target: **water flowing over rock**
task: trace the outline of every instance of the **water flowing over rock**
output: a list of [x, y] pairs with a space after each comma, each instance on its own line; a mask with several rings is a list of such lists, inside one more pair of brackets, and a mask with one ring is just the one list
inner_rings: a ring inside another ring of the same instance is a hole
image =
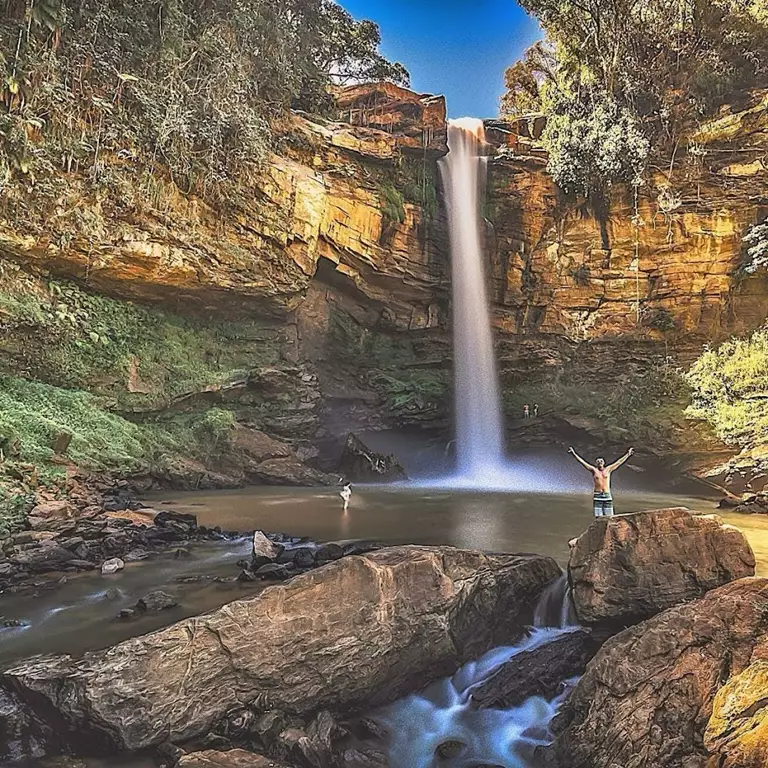
[[348, 481], [365, 482], [377, 482], [408, 479], [404, 469], [394, 454], [386, 455], [372, 451], [355, 435], [351, 433], [347, 437], [339, 465], [339, 471]]
[[[564, 706], [555, 726], [560, 735], [547, 754], [547, 765], [568, 768], [701, 768], [711, 756], [703, 740], [718, 691], [729, 678], [733, 681], [731, 691], [742, 689], [737, 677], [756, 662], [768, 659], [768, 579], [746, 578], [714, 590], [690, 603], [672, 608], [611, 638], [594, 658]], [[718, 758], [728, 739], [719, 729], [725, 693], [721, 694], [707, 743], [717, 757], [711, 765], [722, 766]], [[748, 763], [724, 763], [745, 768]], [[760, 696], [758, 688], [749, 694]]]
[[584, 623], [634, 623], [680, 603], [693, 599], [716, 587], [755, 573], [755, 558], [747, 539], [736, 527], [725, 525], [719, 516], [693, 513], [684, 508], [670, 508], [595, 520], [577, 541], [571, 552], [568, 572], [577, 616]]
[[560, 571], [553, 559], [536, 556], [489, 555], [450, 548], [397, 547], [337, 561], [280, 586], [270, 587], [254, 598], [233, 602], [214, 612], [76, 659], [68, 656], [34, 658], [6, 670], [0, 678], [0, 691], [9, 700], [15, 731], [30, 739], [30, 733], [50, 751], [65, 747], [77, 754], [143, 748], [168, 740], [181, 741], [206, 733], [227, 711], [247, 703], [262, 711], [278, 709], [300, 715], [326, 708], [336, 713], [385, 703], [455, 670], [461, 663], [501, 644], [513, 642], [530, 620], [538, 594]]

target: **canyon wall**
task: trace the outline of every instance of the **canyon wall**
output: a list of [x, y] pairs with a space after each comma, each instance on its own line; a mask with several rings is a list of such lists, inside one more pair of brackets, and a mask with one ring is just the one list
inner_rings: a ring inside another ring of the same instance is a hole
[[[128, 150], [106, 157], [100, 184], [77, 170], [31, 186], [0, 213], [0, 264], [21, 286], [14, 296], [12, 280], [5, 280], [6, 301], [0, 303], [0, 373], [32, 377], [54, 387], [71, 386], [57, 371], [28, 358], [37, 320], [18, 316], [18, 295], [31, 292], [56, 308], [49, 281], [74, 281], [80, 289], [182, 318], [193, 318], [198, 330], [226, 320], [240, 325], [228, 359], [210, 364], [211, 374], [173, 388], [152, 386], [152, 356], [128, 348], [120, 363], [78, 385], [108, 399], [104, 407], [138, 423], [220, 408], [233, 413], [237, 428], [259, 436], [257, 447], [238, 430], [238, 443], [252, 446], [252, 462], [196, 467], [197, 484], [282, 480], [264, 471], [264, 463], [288, 456], [330, 471], [338, 441], [348, 430], [418, 426], [448, 432], [451, 370], [448, 248], [436, 163], [445, 152], [445, 101], [380, 84], [339, 91], [335, 121], [295, 113], [276, 127], [277, 147], [266, 168], [239, 182], [239, 193], [218, 204], [180, 190], [170, 178], [137, 170]], [[546, 419], [513, 432], [516, 439], [533, 442], [555, 428], [614, 442], [640, 437], [663, 453], [684, 444], [708, 451], [722, 449], [703, 427], [683, 420], [684, 401], [657, 388], [666, 371], [690, 364], [704, 344], [760, 327], [768, 313], [765, 277], [739, 277], [744, 232], [768, 213], [768, 172], [763, 160], [768, 142], [768, 98], [757, 97], [751, 107], [723, 114], [705, 126], [639, 189], [613, 189], [607, 216], [597, 217], [586, 204], [565, 198], [546, 173], [546, 156], [538, 142], [542, 119], [488, 123], [488, 139], [497, 149], [489, 165], [486, 236], [505, 405], [513, 417], [524, 402], [539, 400]], [[181, 470], [164, 480], [183, 484], [191, 482]], [[631, 421], [622, 420], [622, 407], [633, 413]]]

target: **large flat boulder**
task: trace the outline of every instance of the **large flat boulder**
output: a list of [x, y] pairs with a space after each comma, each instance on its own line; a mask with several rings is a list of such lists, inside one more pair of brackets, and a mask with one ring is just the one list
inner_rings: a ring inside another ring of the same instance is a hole
[[572, 548], [568, 571], [576, 613], [581, 623], [590, 624], [606, 622], [621, 624], [635, 623], [680, 603], [694, 599], [719, 586], [755, 574], [755, 557], [746, 538], [736, 527], [724, 524], [720, 517], [692, 512], [684, 508], [668, 508], [595, 520]]
[[378, 706], [414, 690], [434, 679], [452, 673], [459, 665], [497, 645], [508, 644], [518, 638], [542, 589], [561, 571], [553, 559], [537, 556], [490, 555], [452, 548], [397, 547], [342, 559], [249, 599], [233, 602], [216, 611], [75, 659], [69, 656], [36, 657], [16, 665], [0, 675], [0, 706], [14, 741], [42, 744], [47, 750], [65, 749], [75, 754], [143, 749], [169, 739], [179, 743], [205, 733], [229, 710], [248, 703], [258, 710], [278, 709], [295, 714], [311, 713], [321, 708], [337, 713]]
[[[768, 659], [768, 579], [746, 578], [712, 591], [696, 601], [672, 608], [609, 639], [594, 658], [555, 721], [558, 738], [547, 752], [547, 765], [565, 768], [703, 768], [712, 755], [705, 745], [704, 737], [718, 692], [729, 679], [734, 679], [758, 661]], [[715, 750], [713, 765], [720, 767], [721, 729], [712, 724], [706, 744]], [[730, 762], [725, 765], [746, 768], [747, 763]]]

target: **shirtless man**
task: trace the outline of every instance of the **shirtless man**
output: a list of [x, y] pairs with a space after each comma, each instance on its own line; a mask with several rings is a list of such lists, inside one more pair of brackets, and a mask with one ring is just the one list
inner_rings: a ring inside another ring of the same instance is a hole
[[594, 517], [614, 516], [614, 511], [610, 485], [611, 473], [627, 461], [634, 453], [634, 448], [630, 448], [626, 454], [610, 465], [606, 465], [604, 458], [597, 458], [594, 467], [577, 454], [572, 446], [569, 451], [586, 469], [592, 473], [594, 484], [593, 507]]

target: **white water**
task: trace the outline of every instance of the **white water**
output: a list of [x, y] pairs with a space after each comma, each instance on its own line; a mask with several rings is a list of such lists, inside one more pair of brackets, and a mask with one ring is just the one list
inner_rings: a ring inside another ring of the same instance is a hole
[[456, 445], [459, 477], [457, 485], [484, 487], [498, 486], [498, 477], [509, 473], [505, 464], [501, 404], [494, 352], [483, 263], [479, 205], [486, 178], [486, 159], [482, 155], [484, 132], [482, 121], [469, 118], [449, 121], [448, 134], [449, 153], [440, 163], [448, 213], [452, 266], [453, 320], [455, 383]]
[[[412, 695], [380, 711], [372, 717], [389, 731], [388, 764], [391, 768], [470, 768], [483, 765], [511, 768], [528, 768], [533, 764], [535, 748], [551, 743], [553, 736], [550, 729], [550, 723], [575, 683], [575, 679], [565, 681], [559, 695], [550, 701], [538, 696], [531, 697], [518, 706], [508, 709], [474, 709], [471, 705], [471, 695], [474, 688], [489, 678], [505, 663], [518, 654], [542, 646], [574, 628], [570, 615], [570, 599], [567, 593], [567, 583], [563, 577], [555, 582], [543, 593], [536, 610], [535, 629], [515, 646], [496, 648], [476, 661], [466, 664], [452, 677], [436, 682], [421, 693]], [[438, 757], [435, 750], [447, 741], [459, 741], [465, 746], [452, 759]]]

